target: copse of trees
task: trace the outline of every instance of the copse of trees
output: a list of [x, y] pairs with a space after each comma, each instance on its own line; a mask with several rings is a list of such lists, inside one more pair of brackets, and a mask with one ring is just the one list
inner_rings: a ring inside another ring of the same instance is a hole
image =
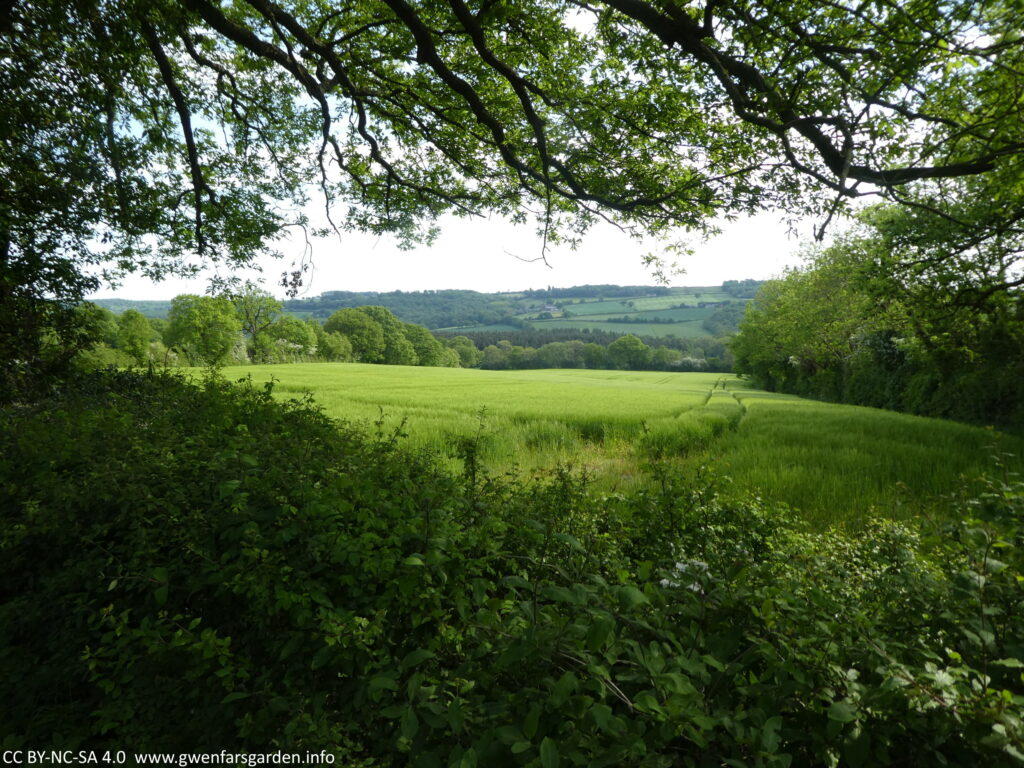
[[750, 279], [744, 279], [742, 280], [725, 280], [722, 284], [722, 290], [727, 293], [737, 298], [753, 298], [765, 281]]
[[237, 361], [244, 356], [244, 343], [241, 336], [242, 326], [233, 303], [226, 297], [186, 295], [178, 296], [173, 300], [164, 339], [167, 345], [183, 352], [190, 364], [213, 366], [224, 364], [231, 358]]
[[[744, 314], [745, 304], [738, 302], [734, 303], [728, 303], [716, 309], [712, 315], [702, 321], [702, 328], [714, 337], [735, 333], [738, 329], [738, 325]], [[758, 285], [762, 284], [759, 280]]]
[[168, 320], [148, 319], [131, 308], [118, 317], [103, 307], [84, 302], [76, 311], [88, 341], [75, 359], [85, 368], [155, 364], [218, 366], [227, 364], [325, 361], [330, 362], [358, 362], [455, 367], [478, 365], [482, 355], [466, 337], [440, 340], [420, 325], [401, 322], [384, 307], [363, 307], [339, 310], [322, 325], [314, 319], [302, 320], [283, 313], [282, 302], [255, 285], [246, 285], [241, 291], [221, 296], [180, 295], [172, 300]]

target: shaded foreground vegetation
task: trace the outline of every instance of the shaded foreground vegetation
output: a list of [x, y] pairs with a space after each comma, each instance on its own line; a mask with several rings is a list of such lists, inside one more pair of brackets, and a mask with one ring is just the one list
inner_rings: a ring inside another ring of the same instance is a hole
[[115, 373], [81, 377], [36, 403], [6, 407], [0, 415], [0, 681], [0, 741], [10, 749], [33, 744], [171, 750], [330, 748], [344, 765], [777, 765], [994, 764], [1022, 759], [1022, 485], [1011, 476], [990, 477], [982, 493], [962, 501], [957, 519], [938, 526], [875, 520], [863, 536], [809, 532], [786, 514], [753, 501], [725, 502], [706, 487], [680, 483], [656, 461], [652, 489], [607, 496], [565, 470], [531, 480], [493, 478], [480, 467], [473, 440], [461, 442], [464, 471], [451, 474], [383, 428], [368, 431], [331, 421], [308, 401], [275, 402], [268, 387], [234, 386], [213, 378], [193, 385], [174, 376]]

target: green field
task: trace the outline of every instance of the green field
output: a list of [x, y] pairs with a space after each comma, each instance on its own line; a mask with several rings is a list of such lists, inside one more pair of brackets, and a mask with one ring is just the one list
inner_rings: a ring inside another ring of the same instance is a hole
[[275, 379], [275, 393], [282, 398], [311, 393], [328, 414], [339, 419], [381, 423], [386, 430], [402, 425], [412, 444], [437, 452], [456, 465], [456, 440], [479, 434], [482, 460], [493, 472], [530, 471], [568, 462], [593, 473], [600, 487], [609, 491], [630, 489], [644, 483], [643, 467], [653, 455], [663, 456], [677, 472], [692, 472], [704, 465], [710, 467], [727, 495], [753, 494], [797, 508], [813, 524], [860, 523], [868, 514], [901, 517], [943, 507], [942, 498], [991, 467], [994, 448], [1021, 456], [1024, 440], [956, 423], [852, 406], [835, 405], [754, 390], [738, 378], [719, 374], [562, 370], [496, 371], [323, 363], [225, 368], [227, 378], [252, 377], [255, 382]]
[[[588, 329], [616, 333], [655, 337], [665, 337], [671, 335], [681, 338], [696, 338], [709, 335], [702, 325], [703, 320], [696, 320], [672, 323], [612, 322], [589, 320], [582, 318], [558, 318], [550, 320], [531, 321], [531, 326], [537, 330], [554, 329]], [[476, 328], [467, 330], [481, 330]]]

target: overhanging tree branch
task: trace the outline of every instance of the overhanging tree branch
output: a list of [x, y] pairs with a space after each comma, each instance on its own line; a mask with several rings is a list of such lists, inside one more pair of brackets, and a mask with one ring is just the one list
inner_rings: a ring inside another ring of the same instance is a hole
[[175, 105], [185, 142], [192, 183], [195, 215], [194, 229], [198, 252], [203, 255], [207, 246], [203, 228], [202, 194], [205, 193], [215, 202], [215, 194], [205, 180], [201, 166], [192, 126], [191, 115], [186, 98], [177, 83], [172, 66], [151, 24], [143, 18], [140, 24], [141, 29], [156, 62], [163, 81]]

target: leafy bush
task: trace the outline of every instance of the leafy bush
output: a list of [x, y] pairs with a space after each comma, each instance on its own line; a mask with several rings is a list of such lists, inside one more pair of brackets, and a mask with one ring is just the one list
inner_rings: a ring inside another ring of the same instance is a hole
[[39, 744], [181, 750], [332, 748], [345, 765], [784, 765], [989, 764], [1021, 759], [1022, 485], [1010, 476], [991, 482], [982, 497], [962, 500], [964, 522], [931, 531], [879, 520], [866, 536], [807, 534], [782, 511], [722, 502], [707, 485], [658, 470], [660, 483], [631, 495], [596, 496], [585, 478], [564, 468], [532, 481], [488, 478], [472, 460], [461, 477], [441, 472], [430, 457], [405, 451], [397, 434], [333, 423], [307, 401], [274, 402], [268, 390], [210, 379], [197, 387], [170, 375], [111, 373], [84, 377], [42, 403], [8, 408], [0, 419], [0, 743], [9, 748]]

